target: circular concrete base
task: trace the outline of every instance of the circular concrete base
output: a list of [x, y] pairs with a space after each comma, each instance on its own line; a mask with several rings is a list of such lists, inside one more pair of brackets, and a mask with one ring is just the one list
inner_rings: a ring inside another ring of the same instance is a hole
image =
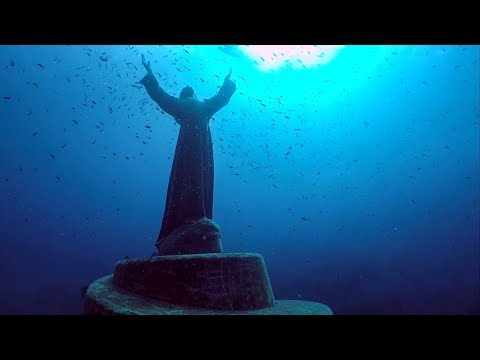
[[334, 315], [329, 307], [320, 303], [307, 301], [285, 300], [274, 300], [274, 307], [264, 308], [265, 309], [235, 311], [204, 309], [175, 305], [149, 298], [146, 298], [124, 290], [114, 285], [111, 275], [99, 279], [91, 284], [87, 291], [84, 306], [84, 313], [87, 315]]
[[265, 263], [263, 258], [260, 254], [246, 253], [210, 253], [205, 254], [173, 255], [134, 259], [120, 261], [116, 264], [113, 277], [114, 284], [120, 288], [144, 297], [184, 306], [225, 310], [250, 310], [271, 307], [274, 303], [274, 298]]

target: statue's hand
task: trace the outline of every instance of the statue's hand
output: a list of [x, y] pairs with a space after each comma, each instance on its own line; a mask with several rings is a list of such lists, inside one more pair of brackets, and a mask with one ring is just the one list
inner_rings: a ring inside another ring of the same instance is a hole
[[145, 68], [146, 69], [148, 73], [151, 73], [152, 72], [150, 64], [150, 61], [148, 61], [148, 64], [145, 60], [144, 54], [141, 55], [142, 61], [142, 63]]
[[230, 66], [230, 70], [229, 72], [225, 78], [224, 82], [228, 81], [230, 78], [232, 73], [232, 69]]

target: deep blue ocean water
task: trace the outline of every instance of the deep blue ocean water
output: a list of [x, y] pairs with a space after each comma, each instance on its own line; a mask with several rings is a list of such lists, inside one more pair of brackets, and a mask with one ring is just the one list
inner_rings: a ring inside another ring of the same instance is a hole
[[221, 227], [224, 252], [255, 252], [264, 255], [276, 299], [312, 300], [328, 304], [336, 314], [480, 314], [479, 179], [480, 47], [457, 45], [434, 46], [346, 46], [306, 55], [302, 60], [282, 49], [265, 51], [253, 58], [236, 48], [228, 53], [215, 46], [0, 46], [0, 314], [79, 314], [82, 310], [81, 287], [112, 272], [116, 262], [126, 258], [151, 256], [161, 223], [167, 186], [179, 127], [172, 117], [161, 113], [138, 82], [145, 74], [140, 55], [144, 53], [163, 88], [176, 97], [184, 86], [192, 86], [200, 99], [213, 96], [231, 67], [237, 90], [229, 104], [210, 120], [215, 157], [214, 219]]

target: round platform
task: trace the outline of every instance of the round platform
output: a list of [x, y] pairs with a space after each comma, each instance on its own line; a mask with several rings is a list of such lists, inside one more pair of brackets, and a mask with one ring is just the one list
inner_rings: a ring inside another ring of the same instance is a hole
[[260, 254], [248, 253], [211, 253], [209, 254], [179, 255], [158, 256], [149, 258], [130, 259], [121, 261], [116, 264], [113, 279], [114, 284], [120, 288], [144, 297], [152, 298], [169, 303], [184, 306], [225, 310], [247, 310], [260, 309], [273, 306], [274, 298], [265, 263], [263, 258]]
[[273, 306], [264, 309], [232, 311], [224, 310], [202, 309], [185, 306], [173, 305], [162, 301], [144, 297], [122, 289], [114, 285], [111, 274], [92, 283], [87, 290], [84, 306], [84, 313], [87, 315], [334, 315], [329, 307], [320, 303], [307, 301], [287, 300], [275, 300]]

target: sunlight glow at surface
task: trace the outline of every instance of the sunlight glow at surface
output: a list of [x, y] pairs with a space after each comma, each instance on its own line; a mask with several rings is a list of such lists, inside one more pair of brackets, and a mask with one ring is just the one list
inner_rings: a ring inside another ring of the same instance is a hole
[[285, 66], [289, 66], [295, 69], [304, 69], [326, 64], [334, 58], [337, 53], [345, 45], [249, 45], [242, 45], [237, 48], [257, 63], [259, 69], [263, 71], [275, 70]]

